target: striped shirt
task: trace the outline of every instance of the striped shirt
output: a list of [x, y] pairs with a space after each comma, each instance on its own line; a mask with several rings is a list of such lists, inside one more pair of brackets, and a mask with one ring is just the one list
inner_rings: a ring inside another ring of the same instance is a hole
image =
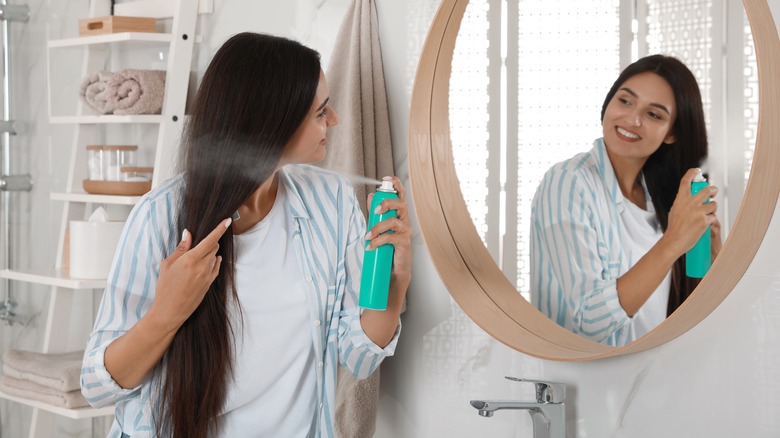
[[544, 314], [558, 324], [577, 334], [608, 345], [619, 346], [629, 342], [633, 339], [632, 320], [620, 305], [616, 285], [617, 279], [628, 271], [640, 258], [627, 253], [623, 240], [627, 238], [621, 216], [628, 204], [621, 191], [602, 139], [597, 139], [592, 149], [553, 166], [545, 175], [532, 201], [531, 247], [530, 252], [531, 302]]
[[[307, 298], [311, 333], [315, 351], [323, 366], [318, 369], [316, 394], [318, 398], [319, 416], [317, 436], [334, 437], [336, 377], [339, 364], [349, 369], [357, 378], [367, 378], [384, 358], [393, 355], [400, 330], [400, 322], [391, 342], [383, 349], [374, 344], [361, 328], [358, 298], [366, 225], [352, 186], [337, 174], [307, 165], [288, 165], [278, 173], [287, 193], [287, 212], [293, 219], [293, 246], [304, 277], [310, 289]], [[179, 176], [166, 182], [143, 197], [130, 214], [121, 237], [92, 333], [88, 339], [81, 375], [82, 393], [92, 406], [99, 407], [116, 403], [115, 418], [109, 437], [119, 437], [123, 432], [134, 438], [154, 436], [153, 413], [158, 379], [151, 376], [137, 388], [123, 389], [113, 379], [104, 366], [105, 349], [114, 340], [130, 329], [149, 309], [154, 298], [160, 262], [175, 250], [180, 238], [175, 227], [176, 207], [183, 190], [183, 178]], [[258, 413], [258, 421], [262, 421], [262, 413]], [[289, 395], [294, 397], [294, 387]]]

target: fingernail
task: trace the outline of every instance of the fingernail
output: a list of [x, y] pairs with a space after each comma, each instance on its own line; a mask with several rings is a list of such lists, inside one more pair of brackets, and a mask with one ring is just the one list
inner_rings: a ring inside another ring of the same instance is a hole
[[370, 231], [366, 233], [365, 238], [366, 239], [371, 239], [372, 235], [371, 231]]
[[373, 214], [380, 214], [381, 212], [381, 205], [378, 205], [374, 210]]
[[227, 218], [225, 222], [225, 227], [227, 228], [231, 225], [232, 221], [232, 218]]
[[385, 176], [381, 179], [386, 180], [392, 180], [392, 176]]
[[190, 232], [185, 228], [182, 233], [182, 241], [188, 240]]

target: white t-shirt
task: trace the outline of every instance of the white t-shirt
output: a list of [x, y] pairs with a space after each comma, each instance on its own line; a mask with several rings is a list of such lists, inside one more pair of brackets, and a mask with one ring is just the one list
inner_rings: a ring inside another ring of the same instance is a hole
[[249, 230], [233, 237], [237, 252], [236, 273], [236, 285], [243, 315], [243, 329], [240, 316], [233, 319], [237, 336], [235, 356], [235, 380], [229, 387], [223, 416], [224, 424], [221, 435], [225, 437], [309, 437], [315, 434], [317, 419], [315, 357], [306, 295], [306, 285], [292, 246], [289, 219], [286, 215], [284, 186], [280, 184], [275, 204], [265, 218]]
[[[621, 242], [632, 267], [656, 244], [663, 234], [660, 225], [657, 221], [654, 208], [649, 194], [645, 191], [647, 202], [647, 210], [642, 209], [626, 199], [624, 205], [626, 206], [620, 215], [624, 232]], [[629, 332], [626, 342], [630, 342], [644, 335], [666, 319], [669, 294], [671, 282], [671, 270], [658, 287], [633, 317], [629, 328]]]

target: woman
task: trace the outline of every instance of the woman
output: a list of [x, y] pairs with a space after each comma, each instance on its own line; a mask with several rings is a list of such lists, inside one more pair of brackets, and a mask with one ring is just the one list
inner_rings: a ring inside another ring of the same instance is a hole
[[638, 60], [623, 71], [608, 92], [602, 108], [603, 137], [595, 141], [592, 150], [553, 166], [544, 176], [532, 203], [531, 268], [531, 298], [537, 308], [560, 325], [576, 333], [609, 345], [624, 345], [650, 331], [676, 309], [699, 283], [685, 276], [685, 254], [711, 225], [713, 259], [721, 247], [720, 228], [716, 216], [717, 202], [704, 202], [717, 194], [717, 188], [711, 185], [693, 197], [690, 190], [691, 183], [707, 153], [707, 136], [700, 92], [694, 76], [684, 64], [672, 57], [653, 55]]
[[[339, 118], [328, 103], [328, 88], [316, 52], [288, 39], [244, 32], [229, 39], [215, 55], [203, 77], [183, 140], [183, 172], [146, 195], [130, 214], [117, 251], [94, 329], [89, 339], [82, 374], [82, 392], [93, 407], [116, 403], [116, 416], [110, 436], [204, 437], [209, 436], [333, 436], [335, 378], [339, 362], [361, 378], [368, 377], [384, 358], [393, 354], [400, 328], [399, 315], [410, 279], [411, 254], [410, 225], [404, 191], [398, 178], [392, 178], [400, 199], [383, 201], [381, 210], [397, 210], [398, 219], [381, 222], [368, 232], [353, 189], [341, 176], [305, 164], [325, 158], [327, 129], [337, 124]], [[357, 308], [359, 277], [366, 238], [369, 250], [386, 243], [396, 246], [387, 312]]]

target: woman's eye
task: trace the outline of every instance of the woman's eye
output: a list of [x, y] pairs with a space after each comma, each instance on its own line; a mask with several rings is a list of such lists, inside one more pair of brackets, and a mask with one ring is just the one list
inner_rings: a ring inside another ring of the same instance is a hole
[[648, 112], [648, 114], [651, 118], [658, 119], [660, 120], [661, 118], [659, 114], [655, 112]]
[[620, 98], [618, 99], [622, 104], [626, 105], [630, 104], [629, 100], [628, 100], [624, 98]]
[[325, 107], [318, 115], [318, 117], [323, 117], [327, 115], [327, 107]]

